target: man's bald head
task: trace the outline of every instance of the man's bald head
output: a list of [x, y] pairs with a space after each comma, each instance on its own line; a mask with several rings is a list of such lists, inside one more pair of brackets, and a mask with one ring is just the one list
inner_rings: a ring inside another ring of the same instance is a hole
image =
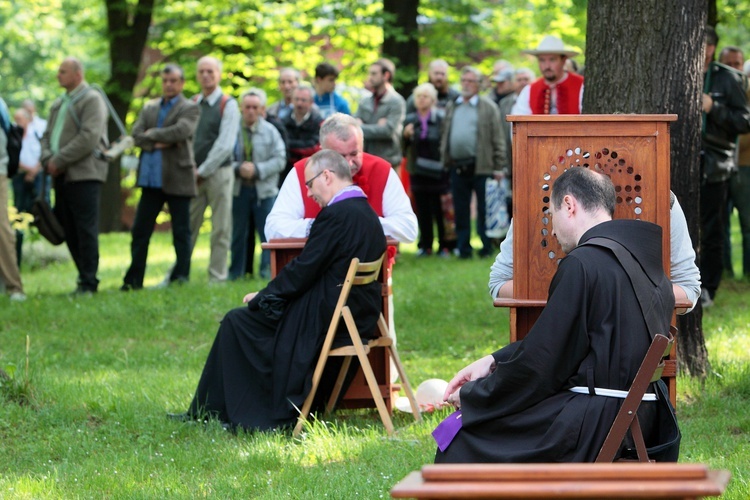
[[57, 78], [61, 87], [65, 88], [67, 92], [70, 92], [79, 86], [83, 80], [83, 65], [80, 60], [74, 57], [66, 57], [63, 61], [58, 69]]

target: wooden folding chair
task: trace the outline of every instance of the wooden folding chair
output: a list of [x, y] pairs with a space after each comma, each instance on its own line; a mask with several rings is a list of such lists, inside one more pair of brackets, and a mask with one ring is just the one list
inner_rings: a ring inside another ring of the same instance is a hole
[[675, 340], [676, 328], [671, 326], [668, 336], [656, 334], [635, 377], [626, 397], [614, 421], [595, 461], [612, 463], [629, 429], [637, 451], [638, 461], [643, 462], [649, 462], [643, 435], [637, 415], [637, 411], [649, 385], [662, 377], [665, 365], [665, 359], [670, 353]]
[[[295, 437], [299, 435], [310, 411], [314, 399], [327, 361], [329, 357], [344, 357], [343, 363], [326, 408], [327, 413], [332, 410], [341, 393], [353, 357], [357, 357], [382, 421], [389, 435], [393, 433], [394, 429], [390, 415], [380, 390], [377, 380], [367, 356], [372, 348], [386, 348], [394, 363], [403, 387], [409, 400], [415, 420], [421, 421], [419, 408], [393, 341], [389, 334], [386, 322], [381, 311], [378, 318], [376, 336], [364, 344], [347, 302], [352, 287], [365, 285], [376, 282], [385, 254], [376, 261], [361, 263], [358, 258], [352, 259], [313, 375], [312, 387], [304, 402], [293, 433]], [[334, 349], [332, 347], [341, 319], [343, 319], [350, 336], [352, 344]]]

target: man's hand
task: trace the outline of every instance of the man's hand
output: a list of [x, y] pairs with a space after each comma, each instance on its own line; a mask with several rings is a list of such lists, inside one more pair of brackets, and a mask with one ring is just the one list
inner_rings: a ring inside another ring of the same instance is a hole
[[705, 113], [709, 113], [711, 110], [713, 105], [713, 101], [711, 97], [707, 94], [703, 93], [705, 94], [702, 94], [702, 111]]
[[58, 168], [54, 159], [50, 159], [47, 164], [47, 171], [52, 177], [56, 177], [60, 175], [61, 173]]
[[156, 142], [154, 145], [154, 149], [165, 149], [170, 147], [174, 144], [170, 144], [161, 142]]
[[460, 407], [459, 389], [467, 382], [472, 381], [489, 375], [494, 369], [495, 365], [495, 361], [492, 355], [487, 355], [464, 368], [457, 373], [449, 382], [443, 397], [445, 401]]
[[34, 167], [30, 168], [20, 167], [24, 172], [24, 181], [27, 183], [32, 183], [41, 169], [41, 164], [37, 163]]
[[243, 299], [243, 303], [247, 303], [253, 299], [258, 293], [259, 292], [250, 292], [252, 293], [248, 293]]
[[387, 125], [388, 121], [386, 117], [381, 117], [383, 118], [378, 119], [377, 124], [379, 126], [383, 126]]
[[239, 175], [244, 179], [250, 180], [254, 178], [256, 173], [256, 169], [254, 163], [245, 161], [247, 162], [243, 162], [239, 168]]
[[408, 140], [409, 140], [413, 137], [414, 131], [414, 125], [413, 123], [409, 123], [404, 127], [403, 132], [403, 137]]

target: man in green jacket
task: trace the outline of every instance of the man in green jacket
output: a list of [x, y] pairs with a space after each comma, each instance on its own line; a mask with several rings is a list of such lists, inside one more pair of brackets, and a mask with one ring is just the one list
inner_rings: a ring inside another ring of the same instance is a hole
[[57, 75], [58, 82], [67, 92], [53, 103], [49, 118], [49, 125], [42, 139], [42, 164], [54, 180], [56, 199], [55, 211], [64, 228], [66, 242], [78, 270], [77, 286], [74, 293], [96, 293], [99, 281], [97, 275], [99, 259], [98, 229], [101, 189], [107, 175], [107, 162], [100, 152], [108, 145], [107, 132], [108, 111], [102, 95], [93, 89], [85, 82], [83, 64], [77, 59], [69, 56], [61, 63]]

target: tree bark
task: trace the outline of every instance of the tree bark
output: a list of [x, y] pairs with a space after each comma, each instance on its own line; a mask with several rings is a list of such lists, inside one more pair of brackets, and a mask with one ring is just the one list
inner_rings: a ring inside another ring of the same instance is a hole
[[[671, 188], [682, 202], [694, 248], [699, 242], [699, 213], [700, 97], [702, 90], [703, 56], [703, 28], [706, 23], [707, 0], [655, 0], [640, 2], [613, 2], [609, 0], [589, 0], [588, 7], [586, 65], [585, 71], [586, 79], [583, 106], [584, 113], [601, 113], [678, 114], [678, 120], [671, 125]], [[696, 376], [704, 376], [709, 368], [701, 321], [702, 313], [699, 306], [696, 311], [679, 318], [678, 366], [681, 371]]]
[[382, 50], [384, 56], [394, 61], [397, 69], [394, 87], [406, 99], [418, 83], [419, 63], [419, 38], [417, 20], [419, 0], [383, 0], [384, 22], [384, 40]]
[[[139, 0], [133, 11], [127, 0], [105, 0], [107, 12], [108, 33], [110, 42], [110, 78], [104, 88], [121, 122], [126, 123], [126, 116], [131, 102], [152, 17], [155, 0]], [[117, 231], [122, 229], [120, 183], [121, 179], [120, 162], [110, 162], [107, 178], [102, 190], [99, 227], [101, 232]], [[121, 133], [111, 118], [108, 131], [110, 141], [120, 137]]]

